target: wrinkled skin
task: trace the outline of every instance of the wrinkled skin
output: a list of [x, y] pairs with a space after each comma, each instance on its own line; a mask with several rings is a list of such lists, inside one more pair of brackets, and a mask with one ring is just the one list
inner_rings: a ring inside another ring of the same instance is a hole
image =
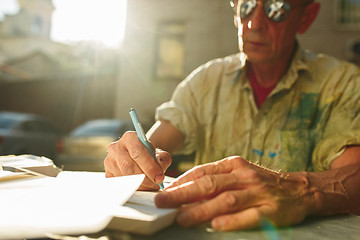
[[[108, 146], [108, 155], [104, 161], [106, 177], [122, 176], [146, 173], [146, 177], [139, 190], [158, 190], [160, 187], [155, 183], [161, 183], [164, 178], [164, 173], [170, 165], [172, 160], [171, 156], [168, 152], [153, 148], [157, 161], [154, 160], [146, 148], [140, 141], [137, 136], [136, 132], [128, 131], [118, 141], [114, 142]], [[151, 179], [147, 176], [155, 176]]]
[[197, 167], [188, 172], [177, 180], [169, 187], [156, 197], [156, 205], [163, 207], [178, 207], [185, 203], [191, 203], [182, 207], [176, 221], [183, 226], [190, 226], [210, 220], [213, 228], [222, 231], [238, 229], [247, 229], [260, 226], [262, 220], [267, 219], [271, 221], [275, 226], [283, 226], [295, 224], [301, 222], [311, 209], [311, 204], [315, 204], [313, 197], [313, 193], [305, 176], [298, 173], [296, 177], [289, 174], [282, 174], [264, 169], [248, 162], [240, 157], [230, 157], [221, 161]]

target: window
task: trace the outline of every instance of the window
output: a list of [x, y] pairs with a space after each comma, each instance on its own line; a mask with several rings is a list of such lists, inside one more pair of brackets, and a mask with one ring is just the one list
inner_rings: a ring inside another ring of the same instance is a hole
[[40, 16], [35, 16], [33, 19], [31, 27], [31, 29], [33, 33], [33, 34], [38, 35], [41, 33], [42, 27], [42, 20]]
[[185, 24], [182, 22], [165, 22], [159, 24], [158, 28], [157, 49], [156, 57], [155, 76], [156, 80], [182, 80], [184, 73], [185, 43], [184, 45], [185, 35]]
[[336, 0], [335, 3], [335, 7], [334, 5], [336, 20], [336, 25], [342, 28], [349, 29], [360, 29], [360, 0]]

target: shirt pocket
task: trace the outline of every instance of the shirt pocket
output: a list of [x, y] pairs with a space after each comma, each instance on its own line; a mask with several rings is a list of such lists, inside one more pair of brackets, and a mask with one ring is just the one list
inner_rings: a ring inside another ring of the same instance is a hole
[[311, 159], [314, 148], [313, 139], [312, 134], [313, 136], [313, 131], [308, 129], [300, 129], [298, 130], [287, 130], [281, 131], [281, 156], [280, 160], [282, 169], [289, 171], [287, 172], [306, 171], [312, 171], [313, 169], [312, 163]]

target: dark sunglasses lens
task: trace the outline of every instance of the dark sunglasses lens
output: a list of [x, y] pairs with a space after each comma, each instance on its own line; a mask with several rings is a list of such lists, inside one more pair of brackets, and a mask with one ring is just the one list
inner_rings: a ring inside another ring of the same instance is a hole
[[264, 4], [264, 9], [268, 18], [275, 22], [280, 22], [285, 20], [288, 16], [290, 12], [290, 4], [283, 0], [266, 0]]
[[242, 19], [246, 18], [252, 14], [255, 9], [257, 5], [257, 0], [246, 0], [248, 1], [243, 1], [240, 6], [240, 18]]

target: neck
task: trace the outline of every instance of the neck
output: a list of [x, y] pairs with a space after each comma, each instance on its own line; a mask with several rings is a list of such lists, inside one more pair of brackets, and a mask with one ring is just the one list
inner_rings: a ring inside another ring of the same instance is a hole
[[296, 50], [296, 47], [294, 46], [292, 51], [289, 51], [289, 54], [284, 54], [284, 56], [277, 61], [269, 62], [250, 62], [249, 66], [251, 71], [255, 74], [257, 81], [258, 84], [263, 87], [266, 88], [276, 85], [280, 80], [286, 73], [290, 65], [293, 56]]

